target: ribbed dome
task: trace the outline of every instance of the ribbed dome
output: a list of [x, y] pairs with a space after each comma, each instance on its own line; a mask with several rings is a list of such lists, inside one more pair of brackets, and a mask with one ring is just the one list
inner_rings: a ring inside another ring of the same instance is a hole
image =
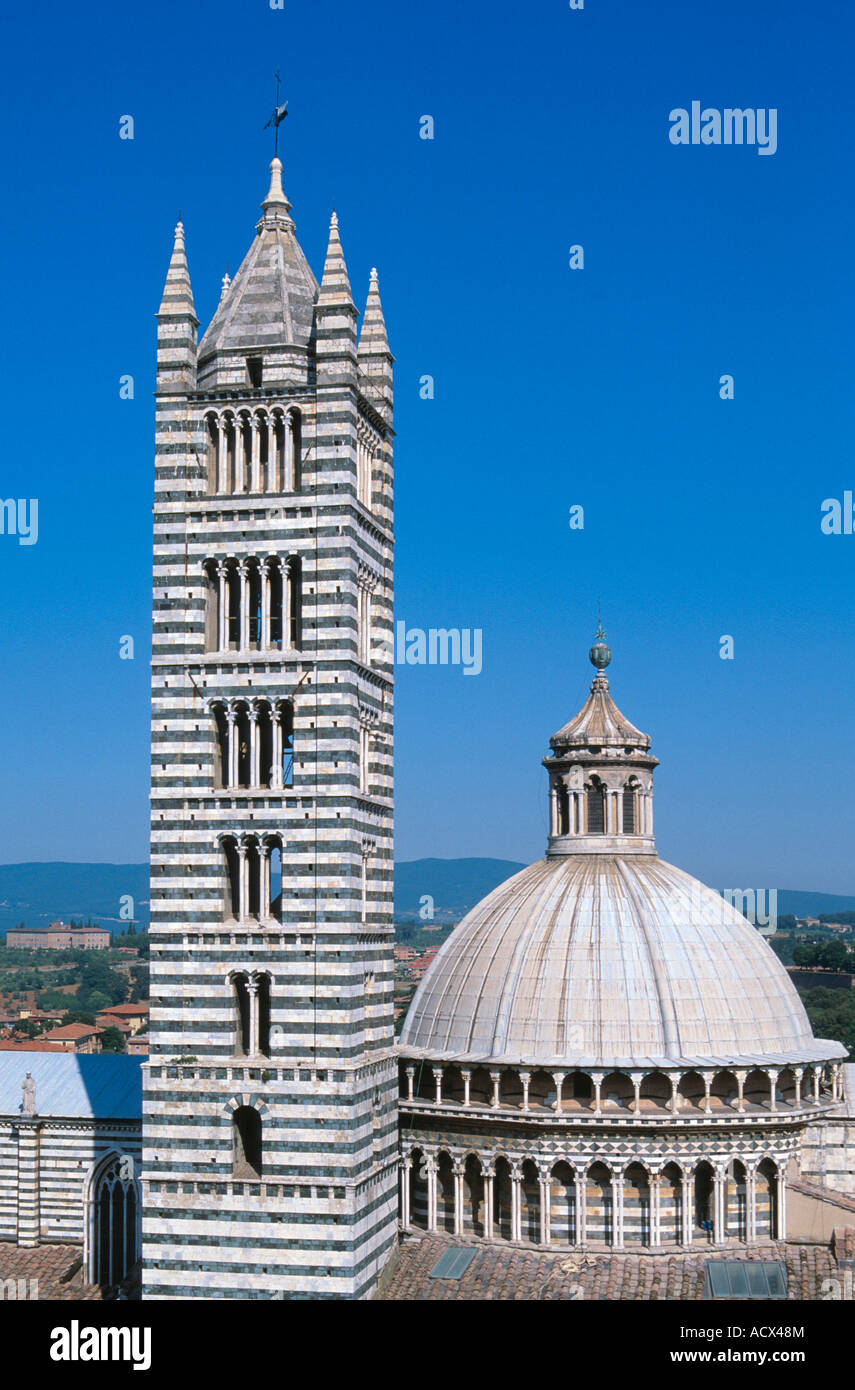
[[465, 917], [433, 961], [410, 1007], [400, 1042], [403, 1053], [437, 1059], [605, 1067], [796, 1063], [845, 1055], [839, 1044], [815, 1040], [802, 1004], [782, 964], [753, 925], [713, 891], [675, 867], [651, 855], [568, 854], [540, 860], [498, 887]]

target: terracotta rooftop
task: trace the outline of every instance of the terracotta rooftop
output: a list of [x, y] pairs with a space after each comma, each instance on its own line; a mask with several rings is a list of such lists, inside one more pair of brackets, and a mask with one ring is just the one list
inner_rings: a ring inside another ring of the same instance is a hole
[[[745, 1247], [652, 1255], [592, 1254], [567, 1248], [555, 1253], [504, 1245], [489, 1245], [466, 1238], [434, 1236], [406, 1240], [394, 1254], [375, 1298], [388, 1301], [501, 1301], [700, 1300], [704, 1297], [705, 1261], [712, 1257], [783, 1260], [787, 1265], [790, 1300], [819, 1300], [823, 1280], [833, 1275], [849, 1241], [855, 1250], [855, 1229], [836, 1232], [831, 1245], [765, 1242], [748, 1251]], [[429, 1274], [446, 1249], [476, 1247], [476, 1257], [459, 1279], [430, 1279]]]

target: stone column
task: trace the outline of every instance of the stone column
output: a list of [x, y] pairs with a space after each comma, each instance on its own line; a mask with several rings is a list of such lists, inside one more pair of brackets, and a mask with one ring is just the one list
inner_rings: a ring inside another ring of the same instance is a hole
[[454, 1208], [454, 1233], [457, 1237], [463, 1234], [464, 1224], [464, 1165], [460, 1159], [454, 1161], [453, 1168]]
[[280, 566], [282, 598], [282, 639], [281, 644], [282, 650], [291, 650], [291, 628], [293, 597], [293, 580], [289, 560], [280, 558], [279, 562]]
[[640, 1113], [640, 1094], [641, 1076], [635, 1072], [631, 1077], [634, 1090], [633, 1111], [636, 1115]]
[[221, 417], [218, 422], [218, 491], [225, 494], [228, 490], [228, 435], [226, 421]]
[[259, 641], [259, 650], [269, 650], [271, 644], [270, 563], [266, 559], [259, 562], [259, 571], [261, 586], [261, 631]]
[[266, 492], [275, 494], [278, 490], [277, 481], [277, 436], [275, 419], [271, 414], [267, 420], [268, 454]]
[[17, 1139], [17, 1245], [21, 1248], [31, 1248], [40, 1245], [40, 1144], [42, 1124], [40, 1120], [19, 1121], [13, 1128]]
[[555, 1106], [556, 1114], [561, 1114], [563, 1110], [563, 1084], [565, 1077], [565, 1073], [552, 1073], [553, 1079], [556, 1085], [556, 1099]]
[[740, 1113], [743, 1113], [745, 1108], [744, 1093], [744, 1086], [747, 1075], [747, 1071], [739, 1070], [735, 1073], [738, 1089], [738, 1101], [737, 1108]]
[[756, 1194], [756, 1172], [748, 1168], [746, 1163], [746, 1243], [750, 1245], [756, 1241], [757, 1219]]
[[271, 788], [281, 789], [283, 782], [283, 745], [282, 712], [281, 707], [275, 707], [271, 709], [272, 727], [272, 748], [273, 764], [271, 770]]
[[227, 722], [227, 767], [224, 782], [225, 786], [232, 788], [237, 787], [238, 773], [238, 740], [236, 734], [236, 714], [233, 706], [229, 705], [225, 709]]
[[529, 1106], [529, 1089], [531, 1078], [531, 1072], [519, 1072], [523, 1088], [523, 1103], [522, 1108], [524, 1112], [528, 1112]]
[[576, 1214], [576, 1245], [583, 1248], [587, 1243], [587, 1169], [574, 1164], [574, 1179]]
[[434, 1078], [435, 1090], [435, 1104], [440, 1105], [442, 1102], [442, 1080], [444, 1068], [437, 1066], [433, 1066], [432, 1069]]
[[235, 416], [235, 452], [234, 467], [235, 473], [234, 490], [236, 494], [242, 494], [246, 492], [245, 471], [244, 424], [241, 417]]
[[550, 835], [554, 837], [559, 834], [559, 798], [558, 783], [553, 781], [550, 790]]
[[703, 1072], [702, 1077], [704, 1082], [705, 1092], [703, 1107], [706, 1114], [711, 1113], [711, 1087], [713, 1074], [709, 1072]]
[[769, 1069], [767, 1073], [770, 1089], [770, 1112], [775, 1113], [777, 1109], [777, 1097], [776, 1093], [779, 1071], [775, 1069]]
[[271, 847], [264, 842], [260, 847], [260, 891], [259, 916], [261, 921], [269, 920], [271, 913], [270, 895], [271, 889]]
[[411, 1221], [411, 1209], [410, 1205], [411, 1189], [410, 1179], [411, 1175], [412, 1157], [406, 1157], [400, 1165], [401, 1195], [401, 1223], [403, 1228], [409, 1228]]
[[492, 1108], [498, 1108], [500, 1103], [500, 1091], [501, 1071], [492, 1071], [489, 1073], [493, 1086], [493, 1095], [490, 1103]]
[[726, 1175], [719, 1166], [714, 1171], [714, 1207], [713, 1222], [714, 1226], [713, 1239], [715, 1245], [721, 1245], [725, 1243], [726, 1230], [724, 1217], [725, 1207], [725, 1191]]
[[484, 1238], [492, 1241], [494, 1234], [494, 1176], [493, 1172], [483, 1171], [484, 1213]]
[[820, 1077], [821, 1069], [818, 1065], [813, 1068], [813, 1085], [814, 1099], [815, 1103], [819, 1104], [820, 1098]]
[[522, 1174], [520, 1166], [516, 1163], [511, 1166], [511, 1241], [521, 1241], [521, 1198]]
[[408, 1101], [413, 1101], [414, 1097], [414, 1083], [415, 1067], [409, 1066], [404, 1069], [407, 1077], [408, 1091], [407, 1097]]
[[668, 1107], [673, 1115], [679, 1112], [679, 1075], [673, 1072], [669, 1077], [671, 1085], [671, 1095]]
[[662, 1243], [661, 1238], [661, 1173], [649, 1174], [650, 1208], [650, 1242], [651, 1248], [660, 1248]]
[[237, 847], [239, 870], [238, 876], [239, 884], [237, 919], [242, 922], [246, 920], [248, 913], [249, 900], [248, 887], [248, 862], [246, 845], [239, 843]]
[[462, 1071], [462, 1075], [464, 1086], [464, 1099], [463, 1103], [466, 1108], [470, 1105], [470, 1100], [471, 1070], [463, 1069]]
[[218, 593], [218, 650], [224, 653], [228, 648], [228, 605], [229, 593], [227, 584], [228, 568], [226, 563], [218, 562], [216, 568], [219, 586]]
[[259, 1019], [258, 996], [258, 980], [253, 976], [248, 976], [246, 985], [249, 1005], [249, 1056], [254, 1057], [259, 1054]]
[[624, 1174], [622, 1169], [612, 1171], [613, 1225], [613, 1248], [620, 1250], [624, 1250]]
[[684, 1172], [682, 1177], [681, 1188], [681, 1244], [689, 1246], [693, 1243], [694, 1235], [694, 1180], [692, 1175]]
[[426, 1158], [428, 1210], [427, 1227], [429, 1233], [435, 1233], [437, 1229], [437, 1160], [431, 1155]]
[[247, 560], [240, 560], [238, 564], [238, 572], [240, 580], [239, 637], [238, 649], [245, 652], [249, 646], [249, 566]]
[[289, 492], [294, 490], [294, 443], [293, 416], [289, 414], [284, 421], [283, 438], [284, 450], [282, 487], [283, 491]]
[[261, 423], [257, 416], [252, 416], [250, 420], [251, 436], [251, 457], [250, 492], [261, 492], [260, 461], [260, 433]]
[[794, 1104], [796, 1108], [800, 1108], [802, 1103], [801, 1090], [802, 1081], [804, 1073], [804, 1069], [800, 1067], [796, 1067], [793, 1072], [794, 1076], [795, 1090], [795, 1095]]
[[551, 1243], [551, 1183], [549, 1174], [539, 1170], [540, 1245], [547, 1245]]
[[250, 766], [249, 787], [254, 788], [259, 788], [261, 784], [260, 769], [259, 712], [257, 706], [253, 705], [248, 709], [248, 716], [250, 728]]
[[594, 1114], [598, 1116], [601, 1115], [601, 1088], [604, 1077], [603, 1073], [592, 1073], [591, 1077], [594, 1087]]

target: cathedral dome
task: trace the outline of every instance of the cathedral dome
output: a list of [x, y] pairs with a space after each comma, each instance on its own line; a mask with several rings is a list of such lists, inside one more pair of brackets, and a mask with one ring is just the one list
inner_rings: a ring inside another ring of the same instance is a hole
[[616, 709], [604, 672], [607, 650], [600, 630], [591, 658], [598, 671], [583, 709], [552, 738], [544, 765], [549, 773], [550, 829], [547, 856], [498, 887], [465, 917], [434, 959], [413, 999], [401, 1037], [401, 1052], [412, 1057], [543, 1067], [552, 1065], [592, 1068], [794, 1065], [846, 1055], [839, 1043], [815, 1040], [803, 1005], [783, 965], [754, 925], [716, 892], [658, 857], [654, 840], [652, 775], [658, 761], [650, 752], [650, 740]]
[[543, 858], [498, 887], [463, 919], [430, 966], [412, 1003], [401, 1038], [401, 1050], [410, 1056], [544, 1066], [561, 1064], [583, 1067], [746, 1065], [805, 1062], [842, 1054], [836, 1044], [815, 1041], [803, 1005], [782, 964], [755, 927], [714, 891], [656, 856], [582, 854]]

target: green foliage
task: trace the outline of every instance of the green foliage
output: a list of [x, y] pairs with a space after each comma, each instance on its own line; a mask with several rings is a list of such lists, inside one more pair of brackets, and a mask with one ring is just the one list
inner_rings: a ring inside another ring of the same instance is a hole
[[818, 987], [807, 991], [800, 991], [814, 1033], [819, 1037], [839, 1041], [848, 1049], [851, 1059], [855, 1054], [855, 989], [833, 989]]
[[125, 1051], [125, 1040], [121, 1031], [117, 1028], [111, 1026], [104, 1029], [101, 1035], [102, 1051], [113, 1053], [120, 1053]]
[[132, 966], [129, 973], [131, 984], [131, 996], [130, 1001], [135, 1003], [149, 998], [150, 987], [149, 978], [149, 970], [147, 964]]
[[12, 1026], [13, 1031], [22, 1034], [31, 1039], [36, 1037], [42, 1032], [42, 1025], [37, 1021], [31, 1018], [25, 1018], [27, 1019], [17, 1020]]
[[795, 945], [793, 936], [777, 934], [767, 939], [769, 944], [782, 963], [786, 966], [794, 964], [794, 951], [799, 948]]
[[95, 1019], [94, 1015], [85, 1011], [76, 1010], [66, 1012], [61, 1021], [61, 1026], [65, 1026], [75, 1023], [83, 1023], [89, 1025], [95, 1025]]
[[855, 972], [855, 954], [839, 939], [825, 940], [795, 945], [793, 952], [793, 963], [798, 966], [847, 972]]

